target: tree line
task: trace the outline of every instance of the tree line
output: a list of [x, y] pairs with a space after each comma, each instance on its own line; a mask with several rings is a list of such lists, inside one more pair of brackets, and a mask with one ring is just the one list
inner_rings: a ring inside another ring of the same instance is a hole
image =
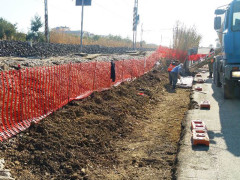
[[32, 18], [31, 23], [31, 29], [27, 34], [20, 32], [17, 31], [17, 24], [13, 24], [2, 18], [0, 18], [0, 40], [11, 40], [24, 41], [28, 41], [30, 40], [38, 42], [43, 42], [44, 40], [44, 34], [38, 30], [43, 26], [43, 24], [40, 17], [37, 15], [36, 15]]
[[[17, 24], [13, 24], [2, 18], [0, 18], [0, 40], [10, 40], [25, 41], [44, 42], [45, 38], [43, 33], [39, 31], [43, 24], [40, 16], [36, 15], [31, 19], [31, 26], [30, 30], [27, 34], [17, 31]], [[173, 29], [173, 39], [172, 48], [177, 50], [186, 51], [191, 48], [195, 47], [199, 47], [200, 42], [203, 37], [199, 34], [194, 26], [190, 27], [186, 27], [184, 24], [177, 20]], [[110, 46], [132, 46], [132, 41], [128, 38], [123, 38], [120, 36], [109, 35], [107, 36], [93, 35], [91, 36], [85, 36], [84, 39], [87, 44], [96, 44]], [[76, 35], [70, 34], [63, 34], [63, 32], [54, 32], [54, 31], [50, 33], [52, 37], [50, 41], [54, 43], [77, 44], [81, 42], [77, 39], [81, 38]], [[141, 45], [144, 47], [151, 46], [144, 42]], [[155, 45], [150, 45], [154, 47], [156, 47]]]

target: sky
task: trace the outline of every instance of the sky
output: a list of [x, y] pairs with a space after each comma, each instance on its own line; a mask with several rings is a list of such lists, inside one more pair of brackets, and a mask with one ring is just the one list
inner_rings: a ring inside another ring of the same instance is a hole
[[[172, 30], [175, 24], [178, 20], [185, 24], [188, 27], [195, 26], [198, 32], [203, 37], [200, 46], [208, 47], [212, 43], [215, 47], [215, 40], [217, 39], [217, 35], [213, 28], [214, 20], [214, 10], [221, 5], [229, 4], [232, 0], [138, 0], [139, 8], [140, 22], [138, 26], [137, 42], [141, 40], [141, 30], [143, 28], [142, 39], [148, 43], [153, 43], [159, 45], [169, 46], [172, 41]], [[110, 34], [115, 35], [119, 35], [123, 37], [132, 39], [133, 12], [134, 0], [92, 0], [92, 6], [84, 7], [84, 23], [83, 30], [100, 35], [106, 35]], [[18, 30], [27, 33], [30, 28], [30, 21], [36, 14], [42, 17], [42, 21], [44, 22], [44, 0], [0, 0], [0, 16], [12, 23], [17, 23]], [[71, 30], [81, 30], [81, 6], [75, 6], [75, 0], [48, 0], [49, 22], [49, 27], [52, 28], [60, 26], [65, 26], [70, 27]]]

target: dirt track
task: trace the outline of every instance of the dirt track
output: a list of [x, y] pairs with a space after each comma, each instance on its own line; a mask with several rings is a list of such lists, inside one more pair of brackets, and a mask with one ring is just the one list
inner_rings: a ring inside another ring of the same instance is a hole
[[[157, 69], [130, 83], [125, 83], [108, 91], [92, 94], [90, 97], [80, 101], [75, 101], [66, 106], [43, 120], [38, 124], [33, 124], [30, 129], [19, 135], [8, 142], [3, 143], [1, 147], [1, 156], [6, 160], [6, 167], [10, 169], [13, 176], [17, 179], [112, 179], [173, 179], [174, 163], [177, 151], [181, 130], [181, 123], [188, 108], [190, 90], [178, 89], [175, 94], [169, 88], [166, 74]], [[145, 95], [138, 95], [141, 91]]]

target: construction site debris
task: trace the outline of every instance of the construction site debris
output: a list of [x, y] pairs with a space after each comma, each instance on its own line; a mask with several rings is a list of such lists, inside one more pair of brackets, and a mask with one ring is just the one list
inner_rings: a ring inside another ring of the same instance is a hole
[[[10, 141], [2, 143], [0, 154], [6, 160], [6, 168], [10, 169], [13, 176], [18, 179], [26, 179], [30, 180], [41, 179], [45, 180], [52, 179], [120, 179], [124, 177], [127, 179], [150, 179], [172, 179], [172, 175], [174, 166], [181, 129], [181, 122], [188, 107], [190, 90], [178, 89], [176, 94], [169, 92], [168, 81], [168, 76], [160, 71], [161, 67], [158, 69], [146, 74], [133, 82], [126, 82], [122, 85], [107, 91], [94, 93], [88, 98], [78, 101], [73, 101], [58, 111], [49, 116], [38, 124], [32, 124], [30, 128], [23, 133], [18, 135]], [[143, 92], [146, 96], [139, 96], [136, 92]], [[175, 112], [169, 114], [170, 111]]]
[[181, 77], [179, 80], [178, 78], [177, 87], [184, 88], [192, 88], [193, 84], [193, 77], [192, 76], [189, 76], [185, 77]]

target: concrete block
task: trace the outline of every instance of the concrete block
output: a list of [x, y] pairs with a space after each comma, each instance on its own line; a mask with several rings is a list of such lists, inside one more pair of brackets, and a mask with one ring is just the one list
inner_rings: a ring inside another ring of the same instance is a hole
[[204, 83], [205, 82], [202, 78], [198, 78], [200, 79], [197, 79], [197, 83]]
[[191, 129], [194, 130], [195, 129], [196, 130], [200, 130], [205, 131], [203, 130], [207, 131], [207, 128], [205, 124], [202, 120], [192, 120], [191, 123]]
[[198, 91], [202, 91], [202, 87], [198, 86], [194, 88], [196, 89], [194, 90]]
[[209, 146], [210, 142], [209, 141], [209, 137], [207, 133], [208, 132], [205, 132], [201, 130], [199, 130], [193, 129], [192, 132], [192, 139], [193, 145], [200, 145], [198, 144]]
[[211, 106], [210, 105], [210, 101], [206, 100], [205, 100], [203, 101], [202, 101], [200, 105], [200, 109], [209, 109], [209, 111]]

